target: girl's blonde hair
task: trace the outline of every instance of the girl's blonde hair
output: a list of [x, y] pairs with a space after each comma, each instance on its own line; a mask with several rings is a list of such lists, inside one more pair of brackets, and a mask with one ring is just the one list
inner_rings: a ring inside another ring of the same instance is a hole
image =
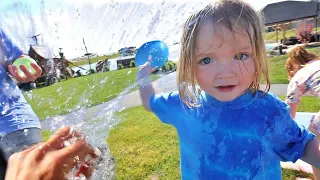
[[253, 93], [260, 89], [260, 83], [263, 77], [266, 84], [265, 92], [269, 92], [270, 84], [268, 74], [268, 69], [266, 59], [266, 52], [263, 35], [263, 27], [262, 22], [254, 10], [250, 6], [243, 2], [238, 0], [221, 0], [210, 4], [198, 12], [190, 16], [185, 23], [181, 39], [180, 57], [178, 67], [178, 78], [177, 80], [179, 91], [182, 101], [190, 107], [198, 106], [198, 98], [200, 94], [200, 89], [196, 86], [195, 71], [196, 59], [195, 48], [195, 41], [200, 25], [206, 18], [210, 18], [214, 23], [218, 23], [224, 26], [234, 33], [235, 28], [239, 27], [246, 31], [246, 32], [249, 37], [253, 52], [253, 57], [256, 70], [252, 84], [247, 88], [253, 90]]
[[289, 49], [288, 48], [287, 55], [288, 53], [288, 58], [286, 61], [286, 68], [289, 75], [291, 71], [297, 71], [297, 68], [301, 66], [305, 65], [309, 62], [313, 60], [319, 60], [319, 57], [316, 55], [307, 51], [304, 47], [304, 45], [296, 45]]

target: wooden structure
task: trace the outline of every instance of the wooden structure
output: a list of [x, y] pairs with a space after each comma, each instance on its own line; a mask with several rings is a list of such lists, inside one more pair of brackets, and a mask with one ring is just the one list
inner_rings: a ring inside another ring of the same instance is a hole
[[28, 52], [28, 55], [32, 58], [36, 60], [38, 64], [42, 69], [42, 73], [40, 77], [36, 80], [36, 83], [42, 83], [47, 81], [48, 79], [52, 78], [56, 78], [60, 79], [57, 74], [58, 70], [60, 71], [59, 75], [60, 75], [65, 78], [68, 76], [72, 76], [68, 70], [67, 69], [69, 66], [69, 62], [67, 59], [63, 58], [57, 58], [53, 56], [53, 54], [49, 48], [45, 46], [35, 45], [30, 45], [30, 48]]
[[317, 28], [319, 20], [318, 16], [319, 12], [319, 2], [313, 1], [283, 1], [281, 2], [269, 4], [263, 8], [260, 12], [263, 18], [264, 24], [264, 25], [268, 27], [272, 27], [276, 32], [276, 40], [278, 43], [278, 32], [280, 29], [283, 33], [282, 35], [284, 40], [285, 38], [285, 33], [289, 26], [294, 22], [302, 20], [306, 20], [311, 19], [315, 21], [315, 27]]

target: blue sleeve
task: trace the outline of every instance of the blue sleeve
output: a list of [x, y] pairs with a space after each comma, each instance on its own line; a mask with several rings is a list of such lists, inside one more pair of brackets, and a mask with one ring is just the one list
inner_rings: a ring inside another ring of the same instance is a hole
[[6, 35], [4, 31], [0, 29], [0, 42], [1, 48], [3, 52], [4, 56], [4, 60], [7, 62], [4, 64], [10, 64], [20, 56], [23, 54], [23, 51], [14, 44], [10, 38]]
[[181, 115], [181, 111], [183, 108], [178, 92], [171, 92], [173, 93], [159, 94], [154, 94], [150, 99], [150, 107], [152, 111], [163, 123], [170, 124], [175, 126], [177, 121], [179, 120], [178, 116]]
[[296, 162], [303, 155], [306, 145], [310, 140], [314, 139], [315, 135], [309, 131], [304, 126], [297, 124], [291, 116], [289, 106], [282, 101], [278, 103], [276, 111], [272, 120], [271, 120], [269, 128], [267, 129], [267, 133], [270, 133], [270, 139], [273, 150], [279, 157], [281, 161], [289, 161]]

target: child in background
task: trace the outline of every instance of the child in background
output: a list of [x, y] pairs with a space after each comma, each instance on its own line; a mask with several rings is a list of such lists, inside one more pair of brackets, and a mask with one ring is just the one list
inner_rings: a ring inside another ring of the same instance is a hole
[[[295, 119], [296, 113], [300, 104], [300, 100], [302, 96], [308, 93], [316, 97], [320, 98], [320, 58], [314, 54], [309, 52], [301, 45], [297, 45], [287, 50], [288, 58], [286, 62], [286, 67], [288, 75], [290, 81], [288, 85], [287, 92], [287, 96], [285, 101], [290, 107], [291, 116]], [[317, 140], [320, 140], [320, 135], [319, 137], [320, 129], [320, 110], [313, 119], [311, 119], [308, 129], [316, 135]], [[313, 167], [313, 172], [316, 179], [320, 179], [320, 169]]]
[[0, 28], [0, 136], [1, 134], [0, 143], [0, 179], [4, 179], [6, 171], [8, 158], [14, 153], [22, 150], [27, 147], [42, 141], [42, 138], [39, 120], [27, 102], [14, 81], [9, 77], [8, 73], [19, 82], [24, 82], [22, 83], [33, 81], [41, 75], [42, 70], [38, 65], [34, 63], [30, 65], [36, 70], [34, 74], [30, 73], [25, 66], [19, 66], [25, 74], [25, 77], [17, 73], [17, 67], [10, 65], [18, 58], [24, 56], [22, 51], [16, 46], [12, 42], [6, 34]]
[[[149, 74], [156, 69], [150, 67], [150, 61], [139, 67], [137, 74], [141, 98], [145, 109], [153, 112], [162, 122], [173, 125], [176, 129], [179, 137], [181, 171], [182, 179], [232, 179], [281, 179], [281, 172], [280, 161], [296, 161], [300, 158], [313, 166], [320, 167], [320, 160], [319, 143], [314, 139], [314, 135], [304, 127], [297, 124], [291, 117], [288, 105], [274, 95], [268, 92], [270, 84], [268, 74], [262, 24], [256, 12], [244, 2], [235, 0], [221, 0], [207, 6], [203, 9], [189, 17], [184, 26], [181, 42], [181, 47], [177, 79], [179, 91], [165, 94], [156, 94], [152, 86]], [[267, 84], [266, 89], [262, 92], [259, 86], [263, 78]]]

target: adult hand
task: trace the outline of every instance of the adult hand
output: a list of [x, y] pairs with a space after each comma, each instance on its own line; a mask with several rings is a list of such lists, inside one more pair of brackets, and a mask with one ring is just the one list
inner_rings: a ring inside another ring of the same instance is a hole
[[25, 83], [30, 82], [35, 80], [41, 75], [42, 71], [41, 67], [39, 66], [35, 63], [31, 63], [30, 65], [35, 71], [32, 75], [28, 70], [25, 65], [20, 65], [19, 67], [22, 71], [25, 74], [23, 75], [19, 74], [18, 71], [18, 67], [17, 67], [13, 65], [9, 65], [8, 68], [9, 72], [13, 78], [15, 78], [18, 82], [23, 83]]
[[[82, 163], [89, 154], [93, 158], [97, 157], [97, 153], [95, 151], [85, 140], [82, 135], [79, 131], [73, 131], [71, 127], [64, 127], [60, 129], [46, 142], [39, 143], [21, 152], [15, 153], [9, 158], [7, 171], [5, 180], [24, 180], [28, 179], [37, 180], [62, 180], [66, 179], [68, 173], [77, 165]], [[87, 168], [81, 173], [88, 178], [91, 176], [92, 168]], [[71, 140], [74, 141], [66, 146], [66, 142], [70, 142]]]

